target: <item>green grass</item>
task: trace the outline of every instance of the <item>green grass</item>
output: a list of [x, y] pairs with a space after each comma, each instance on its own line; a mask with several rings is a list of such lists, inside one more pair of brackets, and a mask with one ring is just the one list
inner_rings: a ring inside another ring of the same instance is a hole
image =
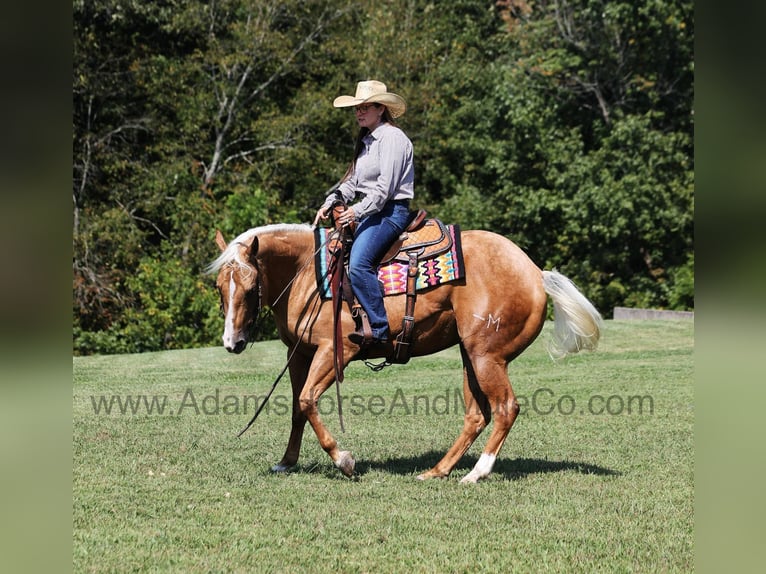
[[[289, 430], [289, 381], [281, 382], [269, 407], [241, 439], [234, 438], [253, 413], [252, 395], [263, 395], [285, 362], [286, 350], [279, 342], [258, 343], [237, 357], [219, 348], [73, 359], [73, 563], [75, 571], [282, 572], [584, 572], [599, 571], [684, 572], [693, 570], [693, 322], [607, 322], [599, 351], [552, 362], [545, 350], [550, 327], [508, 370], [516, 393], [527, 401], [489, 478], [475, 486], [458, 483], [477, 460], [488, 434], [486, 430], [448, 479], [420, 482], [414, 477], [435, 463], [458, 436], [463, 413], [453, 404], [463, 385], [457, 348], [374, 373], [358, 362], [349, 367], [343, 384], [345, 433], [340, 433], [332, 388], [322, 406], [325, 420], [343, 448], [353, 451], [359, 476], [349, 481], [335, 469], [308, 426], [297, 470], [277, 476], [268, 469], [282, 457]], [[147, 414], [142, 404], [135, 414], [95, 414], [92, 397], [166, 396], [166, 414]], [[588, 412], [589, 400], [594, 411], [608, 407], [615, 414]]]

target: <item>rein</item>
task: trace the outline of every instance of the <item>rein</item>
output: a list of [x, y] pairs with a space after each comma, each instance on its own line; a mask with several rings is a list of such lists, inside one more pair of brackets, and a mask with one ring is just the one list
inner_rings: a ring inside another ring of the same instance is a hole
[[[273, 383], [269, 391], [261, 404], [251, 419], [243, 429], [237, 434], [237, 438], [240, 438], [253, 424], [267, 403], [276, 388], [277, 385], [288, 369], [291, 361], [298, 347], [301, 337], [298, 337], [292, 349], [285, 365]], [[306, 326], [301, 336], [305, 333]]]
[[[237, 435], [238, 439], [251, 427], [266, 405], [275, 390], [277, 385], [288, 369], [291, 361], [298, 348], [300, 341], [311, 323], [307, 319], [302, 333], [296, 339], [296, 341], [291, 350], [285, 365], [273, 383], [265, 398], [251, 419], [243, 429]], [[305, 270], [315, 257], [325, 246], [331, 239], [334, 233], [330, 233], [327, 238], [307, 260], [305, 264], [300, 268], [275, 300], [271, 307], [277, 304], [301, 273]], [[258, 307], [255, 320], [251, 331], [254, 331], [258, 323], [262, 308], [262, 286], [260, 278], [260, 272], [256, 260], [255, 264], [258, 275], [257, 279], [258, 297]], [[315, 308], [309, 314], [309, 318], [313, 315]], [[319, 295], [318, 289], [315, 289], [315, 295]], [[324, 279], [329, 273], [329, 269], [325, 273]], [[342, 418], [341, 414], [341, 427], [343, 427]]]

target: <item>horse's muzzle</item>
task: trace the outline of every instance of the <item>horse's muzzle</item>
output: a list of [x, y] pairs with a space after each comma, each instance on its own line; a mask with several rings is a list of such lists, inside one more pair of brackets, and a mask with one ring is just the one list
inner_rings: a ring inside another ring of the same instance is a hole
[[245, 348], [247, 344], [247, 340], [241, 339], [237, 341], [233, 346], [229, 345], [224, 345], [228, 352], [236, 354], [240, 354]]

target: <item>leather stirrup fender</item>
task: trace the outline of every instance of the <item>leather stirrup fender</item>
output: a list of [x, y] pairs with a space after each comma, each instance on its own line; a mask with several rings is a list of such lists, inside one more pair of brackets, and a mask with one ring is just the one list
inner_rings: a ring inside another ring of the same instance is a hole
[[408, 263], [407, 286], [404, 318], [402, 324], [402, 331], [396, 339], [396, 345], [394, 358], [392, 362], [400, 364], [404, 364], [409, 361], [411, 354], [411, 343], [414, 327], [415, 318], [414, 313], [417, 296], [417, 292], [416, 288], [419, 271], [418, 251], [410, 251], [408, 254]]

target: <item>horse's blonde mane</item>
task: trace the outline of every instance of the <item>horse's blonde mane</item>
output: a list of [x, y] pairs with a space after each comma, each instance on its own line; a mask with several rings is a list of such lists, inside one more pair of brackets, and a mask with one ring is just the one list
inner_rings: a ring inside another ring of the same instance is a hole
[[233, 263], [241, 265], [247, 263], [241, 260], [240, 247], [248, 244], [252, 241], [254, 237], [261, 237], [272, 234], [281, 233], [303, 233], [312, 232], [313, 226], [306, 224], [274, 224], [252, 228], [242, 233], [230, 242], [222, 253], [206, 267], [205, 272], [209, 274], [217, 273], [225, 264]]

